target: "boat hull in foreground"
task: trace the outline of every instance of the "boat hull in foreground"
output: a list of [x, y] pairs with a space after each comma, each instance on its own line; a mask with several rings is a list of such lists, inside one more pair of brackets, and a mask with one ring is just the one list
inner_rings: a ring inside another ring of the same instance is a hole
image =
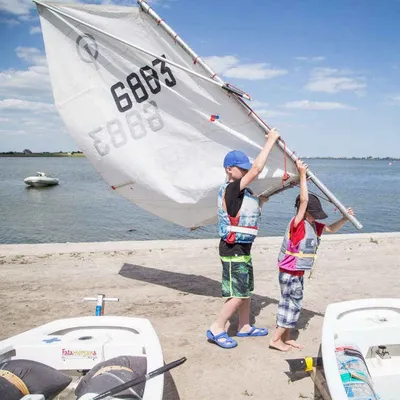
[[[72, 382], [56, 399], [73, 400], [77, 399], [74, 391], [83, 376], [82, 371], [87, 371], [104, 361], [120, 356], [146, 357], [146, 365], [147, 373], [164, 365], [161, 346], [157, 335], [149, 320], [141, 318], [134, 318], [114, 316], [89, 316], [87, 317], [71, 318], [58, 320], [22, 333], [0, 342], [0, 364], [5, 361], [16, 360], [31, 360], [44, 364], [72, 377]], [[163, 396], [164, 376], [159, 375], [147, 382], [144, 389], [143, 400], [161, 400]]]
[[400, 398], [400, 299], [389, 299], [370, 299], [350, 301], [332, 304], [327, 307], [323, 325], [322, 342], [322, 356], [325, 375], [332, 400], [363, 399], [395, 400]]

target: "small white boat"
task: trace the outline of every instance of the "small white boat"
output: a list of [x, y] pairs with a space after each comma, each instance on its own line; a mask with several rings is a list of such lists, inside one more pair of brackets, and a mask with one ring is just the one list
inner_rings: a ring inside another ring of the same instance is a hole
[[[54, 399], [61, 400], [91, 399], [102, 392], [78, 394], [76, 390], [83, 379], [88, 379], [91, 370], [96, 372], [95, 378], [99, 373], [99, 364], [122, 356], [133, 360], [141, 367], [129, 369], [123, 366], [118, 369], [127, 371], [142, 370], [141, 375], [149, 374], [152, 379], [148, 380], [142, 388], [141, 397], [123, 397], [127, 398], [136, 398], [146, 400], [162, 400], [164, 388], [164, 374], [149, 373], [164, 366], [162, 351], [158, 336], [149, 320], [142, 318], [138, 318], [114, 316], [103, 316], [96, 308], [97, 316], [70, 318], [57, 320], [9, 338], [0, 342], [0, 371], [12, 360], [29, 363], [42, 363], [38, 366], [51, 370], [49, 374], [43, 373], [43, 379], [49, 379], [50, 373], [63, 375], [60, 379], [67, 378], [67, 382]], [[21, 396], [23, 400], [45, 399], [48, 395], [38, 393], [28, 394]], [[117, 377], [116, 384], [112, 383], [106, 390], [112, 389], [122, 383]], [[115, 364], [110, 364], [109, 370], [115, 370]], [[105, 399], [113, 399], [117, 397], [109, 396]], [[25, 369], [30, 370], [29, 364]], [[33, 376], [34, 381], [38, 380]], [[5, 376], [0, 374], [0, 378]]]
[[24, 183], [27, 185], [35, 187], [43, 187], [56, 185], [59, 183], [59, 179], [52, 177], [47, 176], [44, 172], [38, 172], [37, 171], [36, 176], [31, 176], [24, 179]]
[[325, 376], [332, 400], [398, 400], [400, 396], [400, 299], [372, 299], [358, 300], [331, 304], [327, 308], [324, 320], [322, 336], [322, 356]]

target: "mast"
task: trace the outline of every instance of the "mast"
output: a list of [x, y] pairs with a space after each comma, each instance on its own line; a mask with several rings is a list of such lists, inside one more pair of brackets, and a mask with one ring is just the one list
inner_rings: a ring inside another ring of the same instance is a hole
[[[216, 73], [216, 72], [205, 63], [198, 54], [195, 53], [167, 23], [143, 0], [137, 0], [137, 2], [143, 11], [147, 13], [157, 24], [159, 26], [166, 31], [171, 38], [192, 58], [195, 63], [202, 67], [207, 74], [209, 74], [210, 78], [220, 83], [229, 87]], [[339, 200], [317, 177], [312, 171], [308, 169], [307, 174], [308, 177], [321, 191], [357, 229], [361, 230], [363, 226], [354, 216], [349, 215], [346, 208]], [[234, 96], [234, 97], [263, 131], [263, 132], [267, 133], [271, 130], [266, 123], [239, 97]], [[278, 140], [277, 144], [286, 155], [296, 163], [297, 157], [294, 152], [287, 147], [283, 140]]]

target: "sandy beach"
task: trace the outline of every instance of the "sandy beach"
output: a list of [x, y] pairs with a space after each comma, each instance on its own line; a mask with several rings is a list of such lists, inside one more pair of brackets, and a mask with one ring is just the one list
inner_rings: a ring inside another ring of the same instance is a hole
[[[188, 362], [171, 372], [165, 396], [166, 400], [237, 399], [314, 399], [314, 385], [309, 376], [292, 382], [288, 374], [288, 364], [284, 359], [318, 355], [324, 311], [329, 303], [353, 299], [377, 297], [400, 297], [400, 263], [398, 252], [400, 245], [400, 233], [378, 234], [328, 235], [323, 238], [312, 280], [305, 278], [305, 295], [302, 314], [299, 323], [299, 340], [306, 348], [285, 354], [268, 349], [269, 336], [261, 338], [238, 338], [239, 345], [236, 349], [225, 350], [207, 342], [205, 333], [221, 306], [220, 289], [221, 269], [218, 254], [218, 240], [123, 242], [27, 245], [0, 245], [0, 313], [1, 319], [0, 340], [58, 318], [88, 315], [94, 313], [95, 303], [83, 302], [84, 297], [104, 293], [110, 297], [120, 297], [120, 302], [106, 304], [105, 314], [146, 317], [152, 322], [160, 338], [166, 363], [184, 356]], [[255, 277], [255, 292], [252, 303], [252, 314], [258, 325], [273, 330], [279, 293], [276, 260], [281, 241], [280, 237], [257, 238], [253, 250]], [[228, 333], [234, 334], [237, 321], [234, 317]]]

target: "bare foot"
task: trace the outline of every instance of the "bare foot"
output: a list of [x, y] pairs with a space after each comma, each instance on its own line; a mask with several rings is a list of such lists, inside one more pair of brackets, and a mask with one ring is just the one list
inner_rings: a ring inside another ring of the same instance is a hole
[[270, 348], [285, 352], [289, 351], [291, 349], [291, 345], [285, 344], [281, 339], [275, 340], [271, 339], [269, 343]]
[[304, 349], [304, 346], [299, 344], [294, 340], [289, 340], [284, 342], [286, 343], [286, 344], [292, 347], [299, 349]]

